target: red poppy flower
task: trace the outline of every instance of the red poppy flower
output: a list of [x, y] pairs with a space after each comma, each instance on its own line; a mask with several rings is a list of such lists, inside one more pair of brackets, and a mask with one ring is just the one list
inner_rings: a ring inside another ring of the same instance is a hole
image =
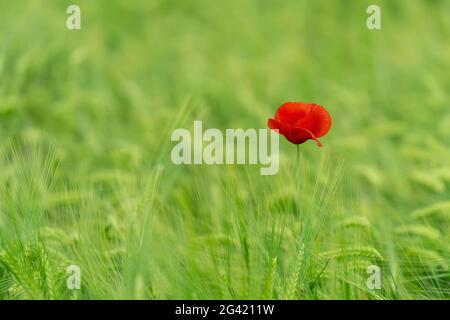
[[301, 144], [310, 139], [315, 141], [320, 148], [322, 145], [317, 138], [324, 136], [329, 131], [332, 122], [331, 117], [327, 110], [321, 106], [312, 103], [292, 102], [286, 102], [277, 109], [275, 113], [274, 119], [268, 119], [268, 128], [276, 130], [281, 134], [289, 141], [295, 144]]

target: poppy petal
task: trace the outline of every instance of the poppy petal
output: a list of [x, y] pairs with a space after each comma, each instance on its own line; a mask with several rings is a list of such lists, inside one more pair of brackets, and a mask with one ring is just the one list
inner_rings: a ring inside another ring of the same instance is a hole
[[314, 133], [307, 129], [300, 127], [285, 125], [285, 127], [284, 132], [287, 134], [284, 134], [288, 140], [295, 144], [300, 144], [306, 142], [306, 141], [311, 139], [315, 141], [316, 142], [318, 147], [322, 147], [323, 146]]
[[272, 119], [268, 119], [268, 127], [273, 130], [280, 130], [281, 124], [279, 121]]
[[306, 117], [305, 117], [296, 121], [295, 125], [306, 129], [310, 131], [318, 138], [323, 136], [329, 131], [332, 122], [331, 117], [327, 110], [320, 106], [315, 104], [311, 104], [311, 108]]
[[296, 121], [305, 117], [309, 113], [310, 105], [305, 103], [297, 102], [286, 102], [279, 107], [275, 113], [275, 120], [276, 120], [282, 123], [286, 123], [294, 125]]

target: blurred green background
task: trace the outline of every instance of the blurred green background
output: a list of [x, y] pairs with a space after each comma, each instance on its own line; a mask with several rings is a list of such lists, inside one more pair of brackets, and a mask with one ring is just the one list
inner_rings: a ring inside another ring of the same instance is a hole
[[[0, 145], [2, 152], [0, 171], [0, 299], [156, 299], [231, 299], [421, 299], [449, 297], [450, 137], [450, 34], [450, 1], [341, 1], [264, 1], [236, 0], [224, 1], [75, 1], [81, 8], [81, 30], [66, 30], [67, 8], [74, 1], [0, 1]], [[263, 128], [278, 106], [286, 101], [316, 102], [329, 109], [334, 123], [320, 150], [311, 142], [301, 145], [300, 176], [295, 175], [295, 147], [281, 138], [281, 170], [276, 176], [260, 177], [259, 166], [174, 166], [170, 160], [172, 130], [181, 126], [191, 130], [193, 119], [203, 120], [204, 128]], [[79, 265], [82, 271], [82, 290], [68, 290], [66, 268], [71, 264]], [[382, 269], [382, 289], [371, 290], [366, 286], [367, 266], [376, 264]], [[366, 8], [372, 4], [380, 5], [382, 30], [368, 30]]]

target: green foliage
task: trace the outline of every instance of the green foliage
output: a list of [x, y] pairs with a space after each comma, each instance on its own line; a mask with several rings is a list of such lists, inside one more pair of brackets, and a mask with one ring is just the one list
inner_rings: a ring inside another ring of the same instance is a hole
[[[0, 282], [0, 299], [446, 299], [450, 298], [449, 247], [450, 178], [449, 45], [449, 1], [378, 1], [382, 9], [382, 30], [369, 31], [365, 26], [369, 1], [280, 1], [234, 0], [223, 2], [188, 0], [179, 1], [81, 0], [82, 30], [69, 32], [65, 27], [67, 1], [0, 1]], [[277, 106], [286, 101], [313, 101], [328, 107], [334, 123], [320, 150], [312, 142], [301, 145], [300, 163], [296, 165], [296, 147], [281, 139], [280, 172], [274, 176], [260, 176], [258, 166], [175, 166], [170, 159], [172, 129], [180, 127], [191, 128], [193, 120], [203, 120], [204, 127], [231, 128], [263, 128]], [[67, 266], [78, 265], [82, 271], [80, 291], [67, 289]], [[380, 267], [382, 288], [371, 290], [366, 285], [369, 265]]]

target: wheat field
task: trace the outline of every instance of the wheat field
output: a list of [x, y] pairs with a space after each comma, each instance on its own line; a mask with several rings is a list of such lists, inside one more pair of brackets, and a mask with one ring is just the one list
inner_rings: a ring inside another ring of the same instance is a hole
[[[74, 1], [0, 0], [0, 299], [450, 299], [450, 72], [450, 1], [388, 1], [300, 0], [260, 1], [255, 0], [205, 1], [76, 0], [81, 9], [81, 30], [66, 29], [67, 7]], [[192, 129], [193, 120], [201, 120], [207, 128], [264, 128], [277, 107], [285, 101], [313, 101], [327, 107], [334, 122], [320, 149], [312, 141], [301, 145], [299, 162], [295, 146], [280, 138], [280, 171], [274, 176], [261, 176], [257, 165], [174, 165], [171, 160], [171, 134], [175, 128]], [[366, 8], [374, 2], [381, 7], [382, 30], [368, 30]], [[68, 266], [77, 266], [81, 272], [81, 289], [67, 288]], [[373, 267], [380, 271], [381, 283], [377, 289], [367, 284]]]

